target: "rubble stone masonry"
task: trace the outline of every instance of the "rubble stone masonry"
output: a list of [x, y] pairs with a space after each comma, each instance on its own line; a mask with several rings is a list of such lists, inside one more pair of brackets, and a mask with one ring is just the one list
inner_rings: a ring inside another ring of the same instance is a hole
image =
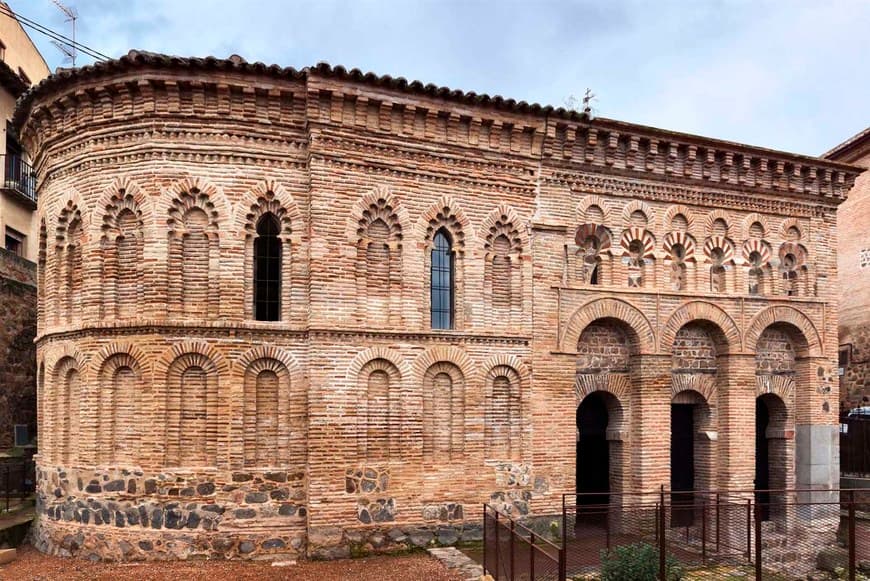
[[[16, 120], [39, 174], [40, 280], [38, 349], [40, 446], [36, 543], [42, 551], [102, 559], [307, 556], [328, 557], [480, 539], [482, 502], [522, 515], [553, 513], [575, 488], [578, 405], [593, 391], [607, 395], [611, 490], [650, 490], [669, 483], [670, 403], [699, 405], [699, 484], [709, 488], [750, 488], [754, 477], [755, 401], [760, 394], [779, 407], [767, 432], [781, 484], [826, 488], [836, 481], [836, 394], [830, 393], [837, 354], [836, 209], [859, 171], [852, 166], [445, 89], [321, 65], [300, 71], [228, 59], [186, 59], [134, 52], [118, 60], [61, 73], [36, 86], [19, 105]], [[447, 329], [432, 328], [432, 274], [453, 279]], [[271, 247], [274, 322], [254, 296], [267, 268], [253, 257]], [[436, 235], [451, 246], [445, 256], [435, 246]]]
[[0, 451], [5, 451], [15, 445], [14, 434], [14, 425], [26, 425], [30, 440], [36, 438], [36, 348], [34, 341], [36, 334], [36, 265], [4, 249], [0, 249], [0, 344]]

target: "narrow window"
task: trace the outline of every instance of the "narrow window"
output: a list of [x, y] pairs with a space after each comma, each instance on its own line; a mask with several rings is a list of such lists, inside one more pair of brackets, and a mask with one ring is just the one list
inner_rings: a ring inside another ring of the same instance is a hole
[[431, 325], [433, 329], [453, 329], [454, 309], [454, 258], [449, 233], [441, 228], [434, 237], [434, 247], [431, 252], [431, 278], [430, 282], [431, 298]]
[[7, 226], [5, 234], [5, 246], [6, 250], [19, 256], [24, 256], [25, 246], [25, 235]]
[[281, 282], [280, 278], [281, 264], [281, 245], [278, 236], [280, 229], [280, 224], [276, 216], [271, 213], [266, 213], [259, 220], [256, 228], [257, 236], [254, 242], [254, 305], [255, 319], [262, 321], [280, 321], [280, 294]]

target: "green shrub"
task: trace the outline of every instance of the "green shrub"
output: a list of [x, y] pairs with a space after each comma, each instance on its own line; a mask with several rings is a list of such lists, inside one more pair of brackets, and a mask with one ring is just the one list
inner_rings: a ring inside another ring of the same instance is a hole
[[[610, 551], [601, 551], [601, 581], [657, 581], [659, 570], [659, 554], [657, 548], [645, 543], [639, 543], [617, 547]], [[679, 564], [673, 556], [669, 555], [666, 558], [666, 572], [668, 581], [679, 581], [683, 576], [683, 572]]]

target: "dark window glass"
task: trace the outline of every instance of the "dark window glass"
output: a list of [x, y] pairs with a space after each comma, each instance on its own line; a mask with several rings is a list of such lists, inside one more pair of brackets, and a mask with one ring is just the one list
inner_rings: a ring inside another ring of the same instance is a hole
[[24, 247], [25, 235], [7, 226], [5, 236], [5, 249], [8, 251], [20, 256], [24, 256]]
[[454, 309], [454, 260], [449, 233], [442, 229], [437, 232], [434, 239], [434, 247], [431, 252], [431, 279], [430, 283], [431, 299], [431, 325], [433, 329], [453, 329]]
[[280, 224], [276, 216], [271, 213], [265, 213], [257, 223], [257, 236], [254, 241], [254, 312], [256, 320], [267, 321], [280, 321], [281, 260], [281, 243], [278, 237], [280, 230]]

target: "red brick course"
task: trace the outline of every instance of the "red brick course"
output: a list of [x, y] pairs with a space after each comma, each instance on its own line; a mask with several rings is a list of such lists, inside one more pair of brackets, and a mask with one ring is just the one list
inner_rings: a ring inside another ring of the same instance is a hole
[[[293, 72], [230, 61], [188, 61], [135, 55], [46, 82], [25, 99], [17, 117], [41, 178], [39, 217], [45, 232], [38, 346], [41, 441], [39, 548], [53, 552], [125, 559], [302, 554], [325, 556], [476, 538], [483, 501], [538, 515], [561, 506], [560, 494], [575, 491], [576, 407], [592, 391], [610, 393], [613, 487], [648, 490], [670, 484], [669, 427], [671, 401], [709, 406], [701, 450], [704, 486], [749, 488], [754, 475], [755, 398], [763, 393], [781, 399], [787, 414], [771, 438], [781, 440], [779, 462], [799, 467], [784, 484], [827, 485], [837, 478], [830, 447], [794, 451], [795, 426], [836, 426], [836, 408], [823, 388], [831, 381], [837, 348], [835, 210], [857, 172], [850, 166], [525, 105], [461, 95], [324, 68]], [[252, 321], [252, 248], [257, 220], [268, 210], [280, 218], [282, 253], [281, 322]], [[455, 326], [444, 332], [430, 329], [429, 260], [434, 232], [447, 229], [455, 249]], [[795, 367], [778, 374], [756, 364], [758, 350], [790, 352]], [[750, 274], [749, 251], [762, 254], [761, 274]], [[751, 276], [763, 281], [751, 294]]]

